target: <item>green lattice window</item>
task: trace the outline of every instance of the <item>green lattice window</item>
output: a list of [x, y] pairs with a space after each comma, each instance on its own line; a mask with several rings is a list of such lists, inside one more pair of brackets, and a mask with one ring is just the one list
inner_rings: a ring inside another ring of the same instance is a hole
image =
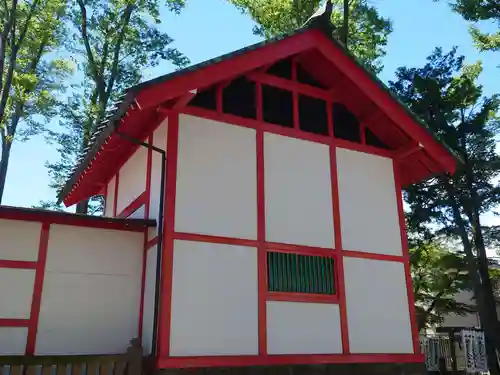
[[267, 252], [268, 290], [272, 292], [309, 293], [331, 295], [335, 295], [334, 270], [334, 262], [333, 258], [318, 256], [312, 256], [281, 252]]

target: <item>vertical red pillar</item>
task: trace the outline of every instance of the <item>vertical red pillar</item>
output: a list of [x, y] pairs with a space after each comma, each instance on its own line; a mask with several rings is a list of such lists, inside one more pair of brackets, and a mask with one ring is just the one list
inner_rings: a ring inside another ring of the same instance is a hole
[[164, 224], [162, 264], [160, 302], [158, 340], [158, 354], [160, 358], [168, 357], [170, 350], [171, 303], [172, 289], [174, 239], [173, 239], [175, 220], [175, 208], [176, 186], [178, 151], [179, 121], [179, 113], [172, 113], [168, 118], [167, 147], [166, 186], [164, 201]]
[[418, 328], [416, 320], [414, 297], [410, 266], [410, 261], [408, 243], [406, 231], [405, 217], [403, 207], [402, 190], [399, 167], [397, 162], [394, 158], [393, 164], [395, 187], [399, 221], [402, 246], [402, 250], [404, 261], [404, 266], [408, 299], [410, 319], [413, 343], [413, 350], [414, 354], [420, 354], [420, 345]]

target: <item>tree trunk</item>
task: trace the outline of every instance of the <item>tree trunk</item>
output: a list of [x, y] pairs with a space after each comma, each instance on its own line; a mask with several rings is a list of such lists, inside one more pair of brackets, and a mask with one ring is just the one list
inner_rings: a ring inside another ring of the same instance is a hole
[[343, 23], [342, 36], [342, 40], [347, 50], [348, 42], [348, 36], [349, 16], [349, 0], [344, 0], [343, 5]]
[[76, 208], [76, 213], [79, 214], [87, 214], [88, 210], [88, 198], [77, 203]]
[[2, 152], [0, 162], [0, 205], [2, 204], [2, 200], [6, 182], [6, 178], [8, 166], [12, 144], [6, 142], [2, 144]]

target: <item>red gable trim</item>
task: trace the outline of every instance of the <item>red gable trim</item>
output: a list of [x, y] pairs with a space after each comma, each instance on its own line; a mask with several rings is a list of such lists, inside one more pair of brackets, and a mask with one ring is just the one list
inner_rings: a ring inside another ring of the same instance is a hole
[[310, 30], [315, 35], [316, 47], [343, 73], [381, 109], [397, 125], [406, 133], [417, 142], [423, 145], [425, 149], [443, 168], [447, 172], [452, 173], [455, 171], [456, 161], [449, 151], [438, 142], [418, 123], [412, 118], [401, 105], [388, 93], [381, 89], [365, 71], [358, 66], [342, 51], [333, 44], [327, 37], [317, 30]]
[[193, 89], [202, 88], [252, 70], [275, 61], [309, 49], [316, 48], [379, 107], [396, 124], [406, 133], [418, 143], [422, 144], [431, 157], [442, 166], [444, 171], [451, 173], [455, 171], [456, 161], [449, 151], [431, 136], [427, 130], [414, 120], [398, 102], [376, 84], [367, 72], [359, 66], [326, 36], [318, 30], [311, 29], [291, 36], [284, 39], [207, 66], [172, 79], [165, 83], [152, 86], [140, 92], [136, 98], [142, 109], [158, 105], [167, 100]]
[[269, 64], [297, 53], [313, 48], [316, 43], [314, 34], [309, 31], [305, 31], [285, 38], [276, 42], [270, 43], [263, 46], [193, 71], [184, 74], [172, 79], [167, 82], [155, 85], [140, 91], [135, 99], [143, 110], [150, 107], [158, 105], [165, 101], [194, 89], [202, 88], [252, 70], [264, 65]]
[[[455, 172], [456, 161], [450, 152], [442, 145], [397, 102], [390, 94], [380, 87], [368, 73], [351, 58], [344, 53], [346, 52], [318, 30], [309, 29], [273, 42], [235, 53], [232, 57], [223, 59], [182, 73], [162, 82], [160, 80], [148, 82], [131, 89], [136, 92], [135, 100], [137, 106], [127, 111], [122, 128], [122, 133], [127, 129], [134, 129], [130, 136], [145, 135], [153, 128], [149, 116], [156, 110], [161, 110], [161, 105], [172, 98], [186, 95], [191, 92], [254, 70], [260, 67], [269, 65], [278, 60], [313, 49], [317, 50], [339, 70], [347, 79], [352, 81], [382, 112], [412, 139], [412, 143], [423, 144], [424, 152], [440, 166], [431, 172]], [[106, 150], [100, 149], [93, 166], [84, 177], [80, 176], [78, 184], [70, 194], [64, 198], [65, 205], [70, 205], [93, 194], [102, 172], [94, 170], [104, 159], [111, 157]], [[122, 148], [124, 141], [111, 137], [109, 148], [116, 151], [122, 149], [125, 158], [128, 148]]]

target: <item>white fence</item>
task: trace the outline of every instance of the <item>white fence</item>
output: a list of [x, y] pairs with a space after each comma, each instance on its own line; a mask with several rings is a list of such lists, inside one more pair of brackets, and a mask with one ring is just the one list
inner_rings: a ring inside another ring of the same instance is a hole
[[[454, 337], [455, 360], [458, 371], [462, 371], [471, 374], [483, 373], [488, 371], [486, 355], [485, 341], [483, 332], [475, 330], [462, 330], [451, 336]], [[425, 356], [425, 362], [428, 371], [439, 371], [439, 362], [440, 358], [445, 358], [447, 370], [451, 371], [453, 359], [450, 336], [446, 333], [438, 333], [431, 335], [421, 337], [420, 341], [421, 351]]]

